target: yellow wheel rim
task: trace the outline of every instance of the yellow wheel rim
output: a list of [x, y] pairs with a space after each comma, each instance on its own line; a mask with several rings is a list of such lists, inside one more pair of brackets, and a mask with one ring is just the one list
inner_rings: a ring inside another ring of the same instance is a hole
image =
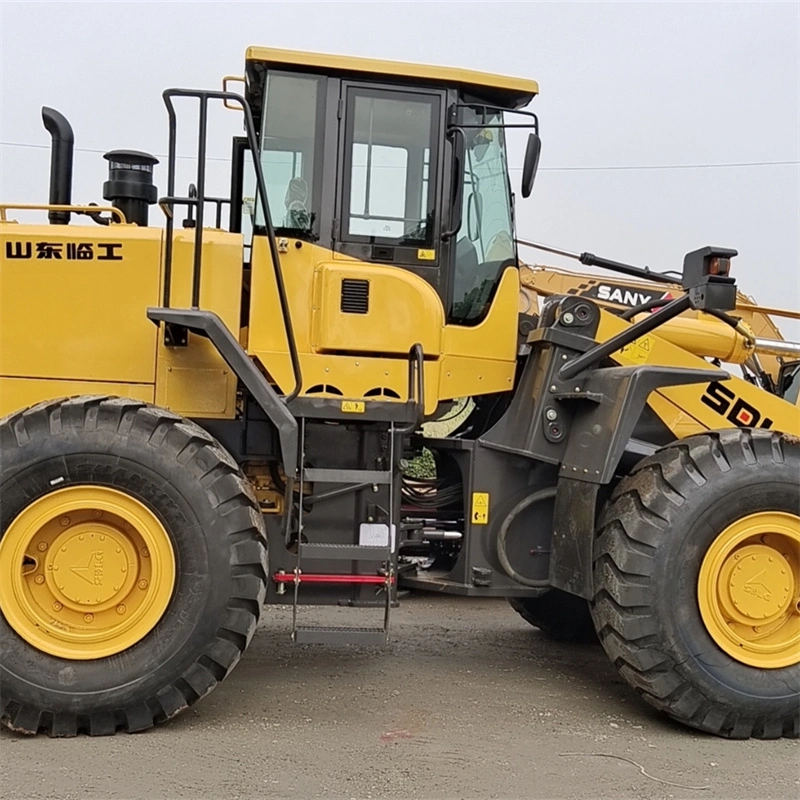
[[47, 494], [26, 507], [13, 521], [0, 542], [0, 609], [11, 627], [29, 644], [48, 654], [67, 659], [85, 660], [107, 657], [132, 647], [154, 628], [167, 608], [175, 586], [175, 557], [168, 534], [156, 516], [138, 500], [118, 490], [100, 486], [73, 486]]
[[703, 560], [698, 579], [698, 598], [701, 615], [706, 628], [716, 643], [727, 653], [740, 662], [751, 666], [768, 669], [781, 668], [800, 663], [800, 516], [781, 512], [760, 512], [743, 518], [730, 525], [715, 538]]

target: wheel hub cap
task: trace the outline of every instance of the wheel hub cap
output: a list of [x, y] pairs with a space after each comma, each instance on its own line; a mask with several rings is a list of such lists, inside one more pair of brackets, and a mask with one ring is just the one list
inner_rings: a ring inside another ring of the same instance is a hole
[[800, 516], [781, 512], [761, 512], [743, 518], [725, 528], [711, 544], [702, 562], [698, 580], [698, 601], [703, 621], [709, 634], [724, 651], [742, 663], [759, 668], [778, 668], [800, 663]]
[[754, 621], [767, 621], [785, 612], [789, 604], [794, 582], [790, 565], [787, 559], [775, 550], [762, 544], [741, 547], [733, 556], [728, 556], [722, 570], [731, 572], [727, 582], [728, 593], [722, 592], [721, 599], [730, 615], [741, 617], [743, 622]]
[[51, 548], [53, 555], [46, 565], [45, 576], [52, 591], [60, 596], [64, 603], [77, 608], [92, 606], [96, 610], [100, 610], [115, 602], [116, 597], [125, 597], [135, 577], [133, 570], [128, 569], [128, 563], [136, 563], [136, 555], [127, 539], [119, 535], [112, 526], [89, 523], [76, 526], [58, 537]]
[[0, 609], [11, 627], [29, 644], [48, 654], [65, 659], [88, 660], [110, 656], [132, 647], [151, 631], [165, 613], [176, 584], [175, 558], [169, 535], [152, 510], [126, 492], [103, 486], [72, 486], [45, 495], [32, 502], [13, 520], [0, 541]]

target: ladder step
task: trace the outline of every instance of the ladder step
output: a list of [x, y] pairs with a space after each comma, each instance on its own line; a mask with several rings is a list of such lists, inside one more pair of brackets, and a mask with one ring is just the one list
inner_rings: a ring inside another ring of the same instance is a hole
[[338, 560], [357, 561], [385, 561], [391, 558], [391, 551], [389, 547], [383, 546], [374, 546], [328, 543], [301, 543], [300, 548], [300, 555], [302, 559]]
[[296, 644], [345, 644], [382, 646], [386, 644], [387, 638], [387, 632], [382, 628], [321, 627], [298, 627], [294, 630], [294, 640]]
[[357, 484], [363, 483], [378, 484], [390, 484], [392, 480], [392, 472], [381, 470], [332, 469], [306, 468], [304, 472], [304, 480], [326, 483]]

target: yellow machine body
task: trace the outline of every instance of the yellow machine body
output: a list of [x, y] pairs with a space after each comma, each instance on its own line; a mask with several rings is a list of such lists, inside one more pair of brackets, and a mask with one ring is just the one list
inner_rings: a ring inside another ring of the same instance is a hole
[[[2, 223], [0, 235], [0, 415], [33, 403], [69, 394], [110, 394], [147, 400], [189, 417], [232, 418], [236, 412], [236, 379], [210, 341], [190, 333], [188, 347], [167, 347], [144, 311], [158, 304], [163, 285], [162, 230], [123, 225], [101, 229]], [[440, 300], [427, 283], [400, 268], [339, 258], [311, 245], [290, 249], [281, 259], [304, 377], [303, 394], [362, 400], [407, 400], [408, 393], [407, 351], [416, 342], [424, 343], [427, 413], [431, 415], [442, 400], [511, 390], [516, 362], [516, 310], [520, 288], [516, 269], [506, 269], [488, 315], [474, 328], [445, 324]], [[241, 331], [242, 236], [208, 229], [205, 233], [201, 305], [217, 313], [281, 389], [289, 390], [291, 371], [284, 329], [274, 321], [281, 318], [268, 250], [258, 238], [254, 242], [249, 329]], [[707, 362], [690, 351], [739, 363], [746, 352], [741, 336], [714, 319], [678, 318], [613, 357], [623, 364], [651, 363], [703, 368]], [[660, 390], [652, 395], [649, 404], [679, 438], [700, 431], [737, 424], [702, 401], [702, 389], [694, 385]], [[733, 376], [725, 387], [779, 430], [800, 434], [798, 408]], [[171, 304], [188, 306], [191, 281], [192, 231], [175, 233]], [[338, 287], [344, 277], [370, 280], [373, 300], [368, 314], [356, 316], [339, 312]], [[597, 340], [606, 340], [629, 324], [605, 311]], [[67, 253], [79, 245], [88, 245], [95, 258], [67, 259]], [[26, 254], [30, 248], [31, 258], [7, 258], [8, 252]], [[59, 253], [62, 257], [36, 258], [37, 252]], [[738, 424], [748, 422], [750, 411], [745, 410]], [[108, 252], [120, 259], [98, 258]]]
[[[43, 400], [78, 394], [109, 394], [153, 402], [187, 416], [230, 419], [235, 413], [236, 379], [209, 341], [190, 334], [191, 340], [186, 348], [166, 348], [157, 328], [146, 317], [146, 308], [160, 304], [163, 281], [163, 230], [120, 224], [103, 228], [32, 225], [0, 222], [0, 416]], [[242, 282], [241, 235], [216, 231], [206, 231], [207, 267], [202, 274], [201, 301], [215, 311], [233, 331], [238, 331]], [[193, 243], [187, 231], [176, 233], [173, 263], [172, 303], [188, 303]]]
[[[425, 355], [426, 413], [433, 413], [440, 401], [471, 395], [503, 391], [512, 388], [516, 361], [516, 309], [519, 290], [518, 272], [512, 268], [506, 270], [488, 314], [481, 324], [473, 327], [447, 325], [441, 300], [426, 281], [401, 268], [336, 257], [321, 248], [305, 244], [300, 248], [290, 247], [281, 260], [304, 380], [304, 395], [340, 396], [350, 399], [406, 400], [408, 396], [408, 352], [415, 343], [422, 343]], [[291, 388], [292, 376], [285, 331], [275, 320], [280, 320], [280, 306], [266, 241], [256, 237], [253, 247], [252, 297], [247, 347], [250, 354], [259, 360], [278, 387], [287, 392]], [[342, 314], [339, 302], [341, 282], [346, 279], [367, 280], [370, 285], [371, 298], [369, 312], [362, 315]]]
[[[649, 406], [677, 438], [681, 439], [704, 431], [730, 427], [759, 427], [800, 435], [800, 408], [732, 374], [727, 381], [709, 385], [685, 385], [665, 387], [652, 392], [648, 399]], [[680, 324], [673, 332], [673, 336], [661, 334], [669, 323], [660, 327], [658, 331], [641, 337], [612, 355], [612, 359], [622, 366], [655, 365], [700, 369], [708, 369], [708, 362], [673, 342], [669, 338], [680, 340], [687, 335], [685, 326], [694, 320], [680, 320]], [[604, 341], [621, 332], [631, 324], [603, 309], [597, 335], [598, 341]], [[711, 342], [719, 342], [711, 336]], [[706, 323], [695, 323], [700, 327]]]
[[[188, 347], [166, 347], [158, 329], [146, 318], [146, 308], [159, 305], [163, 284], [163, 230], [125, 225], [104, 228], [0, 224], [0, 416], [39, 401], [72, 394], [114, 394], [153, 402], [187, 417], [232, 418], [236, 411], [236, 378], [209, 340], [190, 333]], [[441, 300], [425, 281], [400, 268], [339, 258], [310, 244], [289, 250], [281, 259], [304, 378], [303, 394], [333, 396], [362, 400], [406, 400], [408, 395], [408, 350], [417, 342], [424, 344], [427, 412], [432, 414], [441, 400], [511, 389], [516, 361], [516, 309], [519, 286], [517, 270], [506, 269], [488, 316], [474, 328], [445, 324]], [[291, 369], [270, 257], [262, 238], [255, 237], [251, 271], [250, 327], [241, 331], [242, 235], [207, 229], [204, 233], [201, 306], [216, 313], [284, 392], [291, 388]], [[189, 306], [192, 274], [193, 231], [175, 233], [170, 302], [173, 307]], [[339, 287], [343, 278], [369, 280], [372, 296], [369, 314], [348, 316], [339, 310]], [[116, 259], [66, 259], [80, 245], [96, 256], [110, 251]], [[31, 258], [7, 258], [7, 253], [29, 253]], [[37, 259], [37, 249], [51, 256]]]

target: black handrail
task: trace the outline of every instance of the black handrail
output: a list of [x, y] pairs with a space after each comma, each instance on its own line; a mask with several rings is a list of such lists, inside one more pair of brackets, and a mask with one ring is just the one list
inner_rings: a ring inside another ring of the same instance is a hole
[[409, 424], [401, 428], [397, 429], [397, 433], [404, 434], [413, 432], [422, 422], [424, 418], [425, 404], [424, 363], [424, 352], [421, 343], [416, 343], [409, 350], [409, 377], [408, 400], [416, 405], [416, 416]]
[[[196, 227], [196, 222], [192, 215], [192, 210], [198, 203], [198, 198], [190, 193], [190, 196], [179, 196], [175, 197], [167, 196], [161, 197], [158, 202], [161, 209], [167, 218], [173, 216], [173, 206], [187, 206], [188, 210], [188, 217], [184, 222], [184, 228], [188, 227], [192, 228]], [[215, 227], [221, 230], [222, 222], [222, 206], [226, 204], [231, 205], [231, 198], [211, 197], [205, 197], [203, 202], [214, 204], [216, 209]]]
[[[171, 206], [178, 201], [197, 208], [192, 290], [192, 308], [199, 308], [202, 248], [202, 238], [205, 195], [205, 180], [208, 107], [208, 100], [230, 101], [240, 105], [243, 111], [249, 148], [254, 155], [258, 152], [254, 122], [249, 104], [243, 96], [231, 92], [215, 90], [195, 90], [174, 88], [165, 90], [162, 95], [167, 109], [169, 121], [168, 174], [167, 196], [159, 202]], [[190, 97], [198, 99], [200, 104], [198, 143], [197, 198], [179, 198], [175, 196], [175, 173], [177, 121], [172, 99], [176, 97]], [[264, 221], [287, 340], [295, 384], [293, 390], [283, 398], [288, 403], [300, 393], [302, 386], [302, 374], [285, 286], [280, 266], [280, 260], [268, 203], [266, 184], [259, 158], [254, 158], [257, 190], [264, 212]], [[174, 216], [167, 213], [166, 229], [164, 307], [169, 308], [172, 263]]]

